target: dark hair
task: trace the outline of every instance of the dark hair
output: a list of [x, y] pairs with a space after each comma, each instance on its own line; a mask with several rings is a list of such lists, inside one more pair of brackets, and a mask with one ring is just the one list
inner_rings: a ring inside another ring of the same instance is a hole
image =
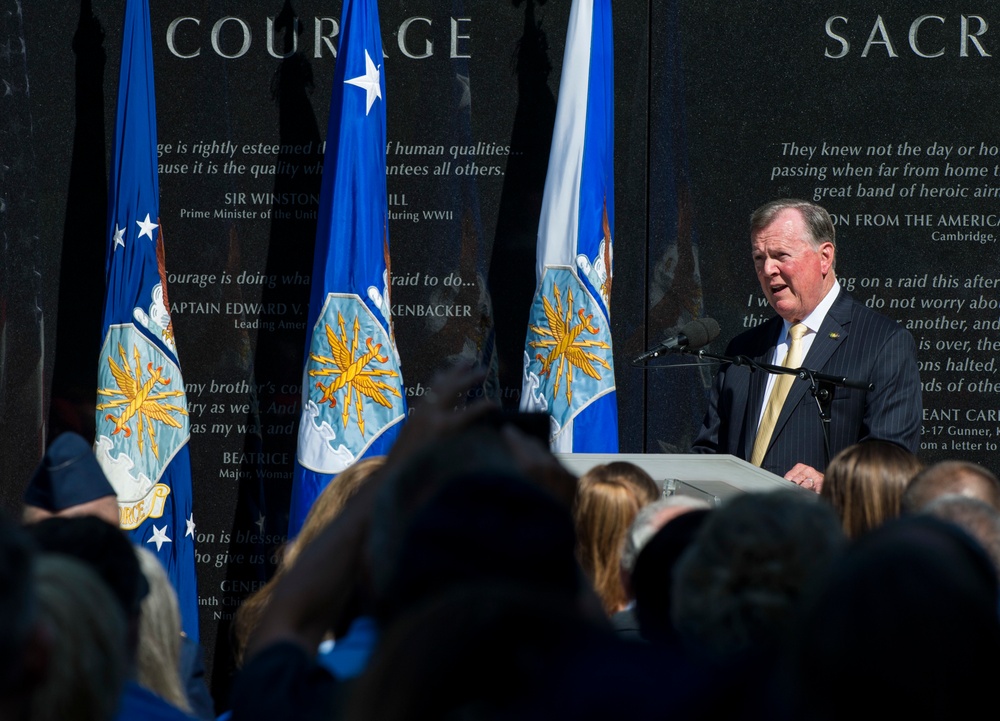
[[31, 629], [37, 616], [37, 601], [32, 577], [35, 560], [34, 548], [26, 534], [4, 513], [0, 512], [0, 619], [0, 658], [0, 694], [7, 694], [19, 681], [22, 655]]
[[976, 540], [990, 557], [1000, 574], [1000, 512], [988, 504], [978, 499], [958, 494], [948, 494], [938, 497], [923, 506], [922, 512], [953, 523], [961, 528]]
[[676, 630], [695, 653], [719, 660], [755, 648], [764, 649], [781, 640], [792, 619], [794, 609], [812, 581], [824, 571], [846, 541], [837, 518], [830, 507], [788, 490], [765, 493], [749, 493], [732, 499], [708, 515], [696, 538], [675, 567], [673, 612]]
[[99, 575], [108, 586], [121, 605], [126, 618], [139, 618], [142, 600], [148, 592], [148, 586], [130, 541], [121, 530], [96, 517], [86, 516], [82, 517], [52, 517], [26, 527], [42, 551], [67, 555], [82, 561]]
[[552, 496], [525, 479], [499, 473], [478, 472], [465, 474], [450, 480], [413, 515], [403, 534], [403, 541], [393, 574], [383, 593], [376, 599], [375, 612], [378, 618], [388, 624], [408, 608], [420, 604], [454, 586], [466, 584], [505, 583], [571, 598], [580, 593], [581, 581], [574, 556], [575, 536], [570, 511]]
[[916, 515], [892, 520], [853, 543], [831, 569], [830, 575], [805, 607], [802, 626], [793, 634], [793, 647], [788, 658], [784, 700], [792, 705], [786, 717], [830, 720], [881, 717], [934, 719], [971, 718], [993, 701], [992, 683], [1000, 672], [1000, 622], [997, 615], [998, 594], [995, 570], [983, 550], [957, 526], [926, 515]]

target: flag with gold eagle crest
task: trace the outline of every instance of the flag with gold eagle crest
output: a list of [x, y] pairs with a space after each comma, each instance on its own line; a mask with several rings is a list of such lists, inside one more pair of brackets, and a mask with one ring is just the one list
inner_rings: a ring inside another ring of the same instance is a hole
[[148, 0], [126, 0], [109, 199], [106, 259], [107, 285], [103, 317], [103, 335], [98, 374], [95, 453], [118, 498], [121, 524], [135, 543], [153, 551], [165, 567], [179, 598], [183, 629], [189, 638], [198, 641], [198, 610], [195, 568], [195, 525], [192, 507], [192, 482], [188, 443], [190, 432], [186, 398], [169, 309], [164, 258], [164, 235], [160, 224], [155, 96]]
[[376, 0], [345, 0], [342, 10], [340, 40], [333, 80], [318, 217], [302, 390], [302, 403], [289, 523], [289, 537], [297, 534], [314, 500], [336, 475], [364, 456], [387, 454], [406, 416], [405, 396], [392, 326], [390, 294], [391, 290], [386, 177], [386, 122], [384, 65]]
[[617, 411], [610, 327], [610, 302], [614, 221], [613, 134], [613, 56], [610, 0], [574, 0], [571, 9], [554, 128], [539, 224], [536, 267], [537, 288], [530, 313], [525, 349], [521, 409], [547, 412], [550, 417], [552, 450], [563, 452], [613, 453], [618, 451]]

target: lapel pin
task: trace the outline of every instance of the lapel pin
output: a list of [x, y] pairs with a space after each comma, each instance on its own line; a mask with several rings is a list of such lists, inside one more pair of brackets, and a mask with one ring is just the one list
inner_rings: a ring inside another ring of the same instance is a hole
[[840, 337], [839, 333], [833, 332], [832, 331], [829, 335], [830, 338], [832, 339], [836, 339]]

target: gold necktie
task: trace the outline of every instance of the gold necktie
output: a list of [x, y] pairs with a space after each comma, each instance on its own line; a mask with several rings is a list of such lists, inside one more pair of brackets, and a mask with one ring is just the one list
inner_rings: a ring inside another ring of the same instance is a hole
[[[751, 456], [751, 463], [760, 467], [763, 460], [780, 413], [792, 384], [795, 380], [795, 376], [791, 374], [780, 374], [775, 380], [773, 388], [763, 412]], [[797, 368], [801, 366], [803, 345], [802, 340], [809, 329], [802, 323], [795, 323], [789, 327], [789, 335], [791, 339], [787, 353], [780, 365], [791, 368]]]

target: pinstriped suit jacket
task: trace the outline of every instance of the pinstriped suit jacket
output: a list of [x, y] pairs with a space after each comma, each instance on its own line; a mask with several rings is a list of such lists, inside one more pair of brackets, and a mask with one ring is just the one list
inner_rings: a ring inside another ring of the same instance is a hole
[[[830, 456], [859, 441], [870, 439], [890, 440], [916, 453], [919, 447], [922, 416], [921, 388], [914, 341], [910, 333], [898, 323], [867, 308], [842, 290], [828, 313], [802, 365], [819, 372], [873, 383], [873, 391], [835, 388], [831, 409]], [[749, 460], [759, 422], [768, 373], [751, 371], [749, 367], [724, 364], [718, 372], [701, 432], [693, 445], [692, 452], [725, 453]], [[822, 471], [826, 466], [821, 420], [807, 381], [795, 380], [780, 414], [762, 467], [780, 476], [800, 461]], [[763, 363], [770, 363], [783, 323], [776, 317], [734, 338], [725, 352], [727, 356], [747, 356]]]

